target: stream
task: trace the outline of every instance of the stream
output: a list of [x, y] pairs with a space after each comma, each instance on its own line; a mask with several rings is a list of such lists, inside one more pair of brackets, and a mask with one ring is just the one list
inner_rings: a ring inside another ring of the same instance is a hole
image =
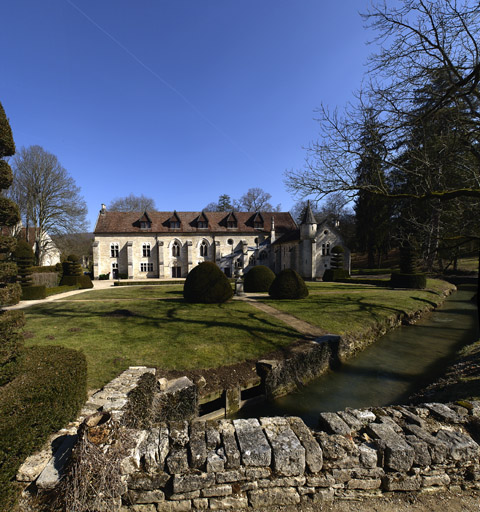
[[407, 403], [408, 397], [439, 377], [453, 360], [455, 353], [465, 345], [475, 341], [479, 336], [476, 317], [476, 305], [470, 301], [475, 292], [475, 287], [468, 285], [461, 285], [459, 290], [447, 298], [443, 305], [413, 325], [399, 327], [387, 333], [376, 342], [337, 369], [330, 371], [298, 391], [273, 401], [242, 409], [236, 417], [280, 416], [285, 415], [300, 416], [309, 426], [317, 426], [319, 412], [342, 410], [347, 407], [357, 408]]

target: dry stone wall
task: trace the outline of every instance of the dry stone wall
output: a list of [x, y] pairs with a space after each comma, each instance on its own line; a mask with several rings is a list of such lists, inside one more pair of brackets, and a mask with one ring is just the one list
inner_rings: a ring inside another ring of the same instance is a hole
[[[119, 463], [123, 486], [122, 493], [109, 504], [108, 510], [139, 512], [179, 511], [197, 509], [221, 510], [238, 509], [260, 509], [275, 506], [306, 506], [342, 498], [358, 499], [363, 497], [380, 496], [385, 492], [480, 489], [480, 402], [465, 402], [458, 404], [427, 403], [419, 406], [354, 409], [320, 414], [318, 428], [311, 429], [298, 417], [283, 417], [206, 421], [161, 421], [162, 415], [152, 415], [154, 425], [147, 428], [131, 428], [125, 420], [131, 409], [131, 398], [147, 374], [155, 373], [153, 369], [138, 367], [128, 370], [90, 398], [77, 421], [63, 432], [64, 441], [51, 460], [49, 451], [42, 457], [34, 456], [21, 467], [18, 478], [37, 492], [49, 491], [57, 484], [76, 438], [76, 428], [83, 420], [82, 433], [98, 428], [92, 417], [108, 418], [102, 432], [119, 431], [108, 422], [127, 425], [122, 427], [124, 436], [129, 439], [124, 456]], [[159, 379], [157, 402], [167, 404], [178, 402], [161, 396], [171, 391], [175, 397], [190, 395], [190, 383], [182, 379], [170, 383]], [[107, 437], [100, 436], [100, 448], [106, 454], [115, 440]]]
[[290, 505], [304, 505], [331, 501], [337, 497], [354, 498], [380, 495], [385, 492], [475, 488], [480, 488], [480, 447], [474, 439], [480, 421], [480, 402], [472, 402], [468, 407], [431, 403], [416, 407], [391, 407], [322, 413], [318, 430], [311, 430], [297, 417], [257, 418], [232, 420], [181, 422], [166, 423], [148, 431], [138, 431], [135, 435], [136, 443], [122, 464], [126, 487], [122, 511], [178, 511], [196, 509], [222, 510]]

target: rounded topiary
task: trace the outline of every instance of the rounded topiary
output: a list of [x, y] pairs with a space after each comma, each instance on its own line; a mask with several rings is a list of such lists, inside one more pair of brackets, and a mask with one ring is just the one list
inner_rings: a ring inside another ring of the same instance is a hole
[[306, 285], [302, 277], [295, 271], [291, 269], [283, 269], [277, 276], [270, 287], [269, 294], [273, 299], [301, 299], [307, 297], [309, 293]]
[[233, 289], [228, 279], [216, 264], [212, 262], [202, 262], [190, 271], [185, 280], [183, 294], [184, 298], [187, 302], [202, 303], [221, 303], [225, 302], [233, 296]]
[[268, 292], [269, 289], [275, 278], [274, 272], [269, 268], [263, 265], [253, 266], [245, 275], [244, 280], [244, 292]]

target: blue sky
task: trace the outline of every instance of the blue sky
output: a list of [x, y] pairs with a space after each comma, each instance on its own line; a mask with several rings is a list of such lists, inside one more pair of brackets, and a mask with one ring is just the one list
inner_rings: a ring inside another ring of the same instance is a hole
[[199, 210], [225, 192], [235, 199], [252, 187], [259, 187], [272, 194], [272, 202], [289, 211], [295, 201], [285, 189], [282, 176], [287, 169], [302, 167], [305, 156], [304, 147], [317, 136], [314, 110], [322, 104], [344, 107], [360, 84], [371, 49], [366, 43], [373, 35], [364, 29], [359, 12], [367, 9], [368, 1], [272, 0], [3, 0], [0, 39], [2, 50], [2, 76], [0, 80], [0, 99], [10, 120], [17, 148], [37, 144], [54, 153], [73, 177], [87, 202], [92, 230], [101, 204], [131, 193], [154, 197], [159, 210]]

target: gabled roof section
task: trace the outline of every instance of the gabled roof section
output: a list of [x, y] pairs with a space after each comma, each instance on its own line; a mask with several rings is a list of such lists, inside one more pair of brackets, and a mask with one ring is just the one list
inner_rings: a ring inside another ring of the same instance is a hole
[[140, 222], [150, 222], [151, 224], [151, 219], [148, 214], [147, 211], [144, 211], [143, 215], [137, 220]]
[[301, 221], [301, 224], [316, 224], [317, 222], [314, 215], [310, 205], [310, 201], [307, 201], [307, 206]]
[[227, 215], [226, 220], [226, 222], [238, 222], [238, 220], [236, 216], [234, 211], [232, 211]]
[[263, 226], [264, 222], [264, 219], [261, 213], [262, 212], [256, 212], [254, 217], [253, 220], [254, 224], [257, 223], [261, 223]]
[[174, 211], [172, 215], [168, 220], [170, 222], [181, 222], [180, 218], [175, 210]]
[[[151, 227], [149, 231], [160, 234], [170, 232], [170, 220], [181, 223], [180, 228], [176, 228], [177, 232], [184, 233], [197, 233], [197, 221], [203, 213], [208, 220], [208, 233], [220, 234], [229, 232], [232, 228], [227, 228], [227, 219], [231, 219], [231, 222], [237, 221], [236, 232], [254, 233], [259, 231], [255, 229], [252, 221], [256, 213], [252, 212], [172, 212], [149, 211], [148, 216], [151, 221]], [[101, 234], [140, 233], [144, 231], [138, 222], [144, 213], [138, 212], [117, 212], [107, 211], [98, 218], [94, 233]], [[278, 236], [288, 231], [294, 230], [298, 227], [289, 212], [262, 212], [264, 223], [263, 229], [267, 232], [271, 230], [271, 220], [273, 215], [275, 220], [275, 230]], [[203, 234], [206, 229], [202, 229]]]

